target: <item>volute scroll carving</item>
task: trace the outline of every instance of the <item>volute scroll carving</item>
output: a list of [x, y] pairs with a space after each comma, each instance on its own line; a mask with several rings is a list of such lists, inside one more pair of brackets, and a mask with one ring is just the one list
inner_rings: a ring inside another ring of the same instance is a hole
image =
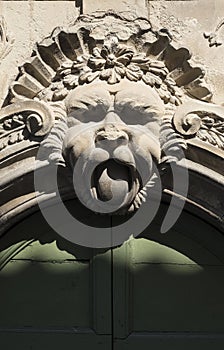
[[24, 140], [26, 134], [31, 135], [37, 137], [42, 137], [46, 135], [51, 129], [54, 124], [54, 116], [51, 109], [46, 103], [38, 101], [32, 101], [27, 100], [12, 104], [5, 107], [0, 110], [0, 150], [8, 146]]
[[189, 138], [196, 137], [213, 145], [223, 150], [224, 148], [224, 107], [197, 101], [193, 102], [189, 102], [183, 105], [178, 109], [174, 115], [173, 120], [174, 125], [176, 129], [179, 133], [185, 137]]

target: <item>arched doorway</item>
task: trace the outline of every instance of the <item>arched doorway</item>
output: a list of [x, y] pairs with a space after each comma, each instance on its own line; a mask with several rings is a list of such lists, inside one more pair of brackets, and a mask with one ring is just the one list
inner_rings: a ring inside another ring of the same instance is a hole
[[1, 239], [1, 306], [2, 314], [0, 330], [1, 334], [1, 342], [5, 348], [11, 350], [16, 346], [19, 349], [55, 349], [77, 347], [99, 349], [166, 349], [200, 349], [222, 349], [224, 342], [222, 319], [224, 309], [223, 299], [224, 285], [224, 237], [219, 229], [187, 211], [183, 212], [181, 217], [174, 227], [166, 234], [159, 233], [160, 220], [167, 207], [162, 205], [160, 212], [155, 220], [140, 237], [130, 240], [120, 247], [104, 250], [97, 250], [80, 247], [62, 239], [47, 226], [38, 212], [29, 216], [10, 229]]

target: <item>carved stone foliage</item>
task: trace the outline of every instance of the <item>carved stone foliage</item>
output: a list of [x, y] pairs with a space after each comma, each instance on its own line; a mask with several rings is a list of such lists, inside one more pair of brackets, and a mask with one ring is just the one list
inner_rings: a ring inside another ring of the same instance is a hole
[[207, 104], [202, 102], [190, 102], [185, 104], [178, 109], [175, 114], [173, 120], [174, 125], [177, 131], [182, 135], [188, 138], [196, 137], [201, 140], [206, 142], [223, 150], [224, 150], [224, 107], [220, 106], [215, 106], [211, 104]]
[[208, 101], [211, 97], [211, 93], [204, 80], [204, 71], [197, 67], [192, 67], [189, 63], [190, 55], [187, 49], [176, 50], [170, 45], [171, 39], [169, 34], [165, 29], [154, 34], [147, 20], [140, 19], [129, 21], [115, 14], [108, 13], [104, 15], [82, 16], [73, 26], [66, 29], [56, 28], [51, 36], [38, 45], [30, 61], [25, 63], [17, 79], [11, 88], [11, 100], [27, 97], [32, 98], [36, 97], [41, 100], [50, 101], [64, 100], [69, 91], [79, 85], [88, 84], [94, 81], [105, 81], [110, 84], [119, 83], [123, 78], [132, 81], [141, 81], [157, 90], [161, 98], [167, 103], [180, 104], [183, 87], [192, 96]]
[[0, 111], [0, 150], [1, 150], [10, 145], [12, 145], [32, 136], [37, 137], [41, 137], [49, 132], [54, 123], [54, 116], [50, 108], [45, 104], [38, 101], [27, 101], [29, 100], [7, 106]]
[[155, 33], [146, 19], [130, 20], [112, 12], [81, 16], [70, 28], [56, 28], [50, 37], [37, 44], [32, 56], [21, 68], [18, 76], [11, 86], [0, 115], [0, 136], [3, 148], [26, 137], [45, 137], [41, 144], [49, 161], [72, 168], [80, 191], [79, 198], [90, 207], [96, 209], [112, 200], [119, 212], [132, 211], [139, 208], [147, 193], [147, 188], [153, 186], [156, 178], [155, 167], [162, 163], [177, 161], [182, 156], [189, 137], [197, 137], [218, 147], [223, 148], [223, 111], [221, 107], [214, 111], [215, 106], [211, 102], [212, 94], [204, 79], [204, 70], [191, 64], [189, 51], [185, 48], [175, 49], [171, 44], [171, 37], [165, 29]]
[[7, 29], [5, 21], [3, 17], [4, 16], [0, 16], [0, 61], [5, 58], [7, 54], [11, 51], [13, 43], [14, 43], [14, 39], [7, 31]]

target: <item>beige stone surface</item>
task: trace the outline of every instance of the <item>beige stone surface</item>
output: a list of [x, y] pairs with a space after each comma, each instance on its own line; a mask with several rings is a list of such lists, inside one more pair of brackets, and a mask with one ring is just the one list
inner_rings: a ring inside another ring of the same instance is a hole
[[76, 19], [79, 14], [79, 8], [77, 8], [74, 1], [0, 1], [0, 15], [4, 15], [8, 30], [11, 33], [15, 40], [13, 47], [7, 58], [1, 62], [0, 78], [1, 82], [0, 97], [0, 105], [3, 98], [4, 92], [7, 86], [15, 77], [18, 73], [18, 69], [31, 54], [36, 42], [39, 42], [46, 37], [50, 35], [53, 29], [58, 26], [68, 25], [68, 24]]
[[140, 16], [147, 16], [147, 5], [145, 0], [124, 0], [120, 1], [116, 0], [83, 0], [83, 10], [84, 14], [96, 11], [103, 11], [107, 10], [112, 9], [119, 12], [122, 11], [129, 11]]
[[149, 11], [149, 18], [155, 30], [162, 28], [167, 28], [173, 37], [173, 44], [177, 47], [185, 47], [189, 49], [192, 54], [192, 60], [195, 64], [195, 66], [200, 66], [204, 68], [206, 72], [206, 80], [211, 85], [214, 95], [214, 102], [219, 103], [223, 103], [224, 84], [223, 86], [224, 72], [223, 58], [224, 56], [224, 28], [221, 28], [219, 35], [220, 39], [223, 40], [223, 44], [217, 47], [216, 46], [210, 47], [208, 40], [204, 38], [204, 32], [213, 32], [218, 24], [224, 17], [224, 0], [213, 0], [173, 1], [162, 1], [148, 1]]

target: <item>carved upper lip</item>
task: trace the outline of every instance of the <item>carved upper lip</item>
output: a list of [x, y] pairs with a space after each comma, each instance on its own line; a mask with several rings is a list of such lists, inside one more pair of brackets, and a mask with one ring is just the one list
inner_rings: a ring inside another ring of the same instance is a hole
[[106, 149], [111, 147], [114, 146], [114, 148], [118, 147], [121, 145], [127, 145], [129, 141], [129, 135], [123, 130], [117, 129], [116, 126], [112, 125], [107, 125], [106, 127], [96, 132], [95, 141], [96, 148], [97, 147], [106, 148]]
[[118, 141], [118, 143], [127, 144], [128, 140], [128, 136], [124, 132], [117, 135], [108, 134], [108, 133], [107, 133], [102, 132], [98, 133], [95, 139], [96, 146], [99, 143], [110, 141]]

